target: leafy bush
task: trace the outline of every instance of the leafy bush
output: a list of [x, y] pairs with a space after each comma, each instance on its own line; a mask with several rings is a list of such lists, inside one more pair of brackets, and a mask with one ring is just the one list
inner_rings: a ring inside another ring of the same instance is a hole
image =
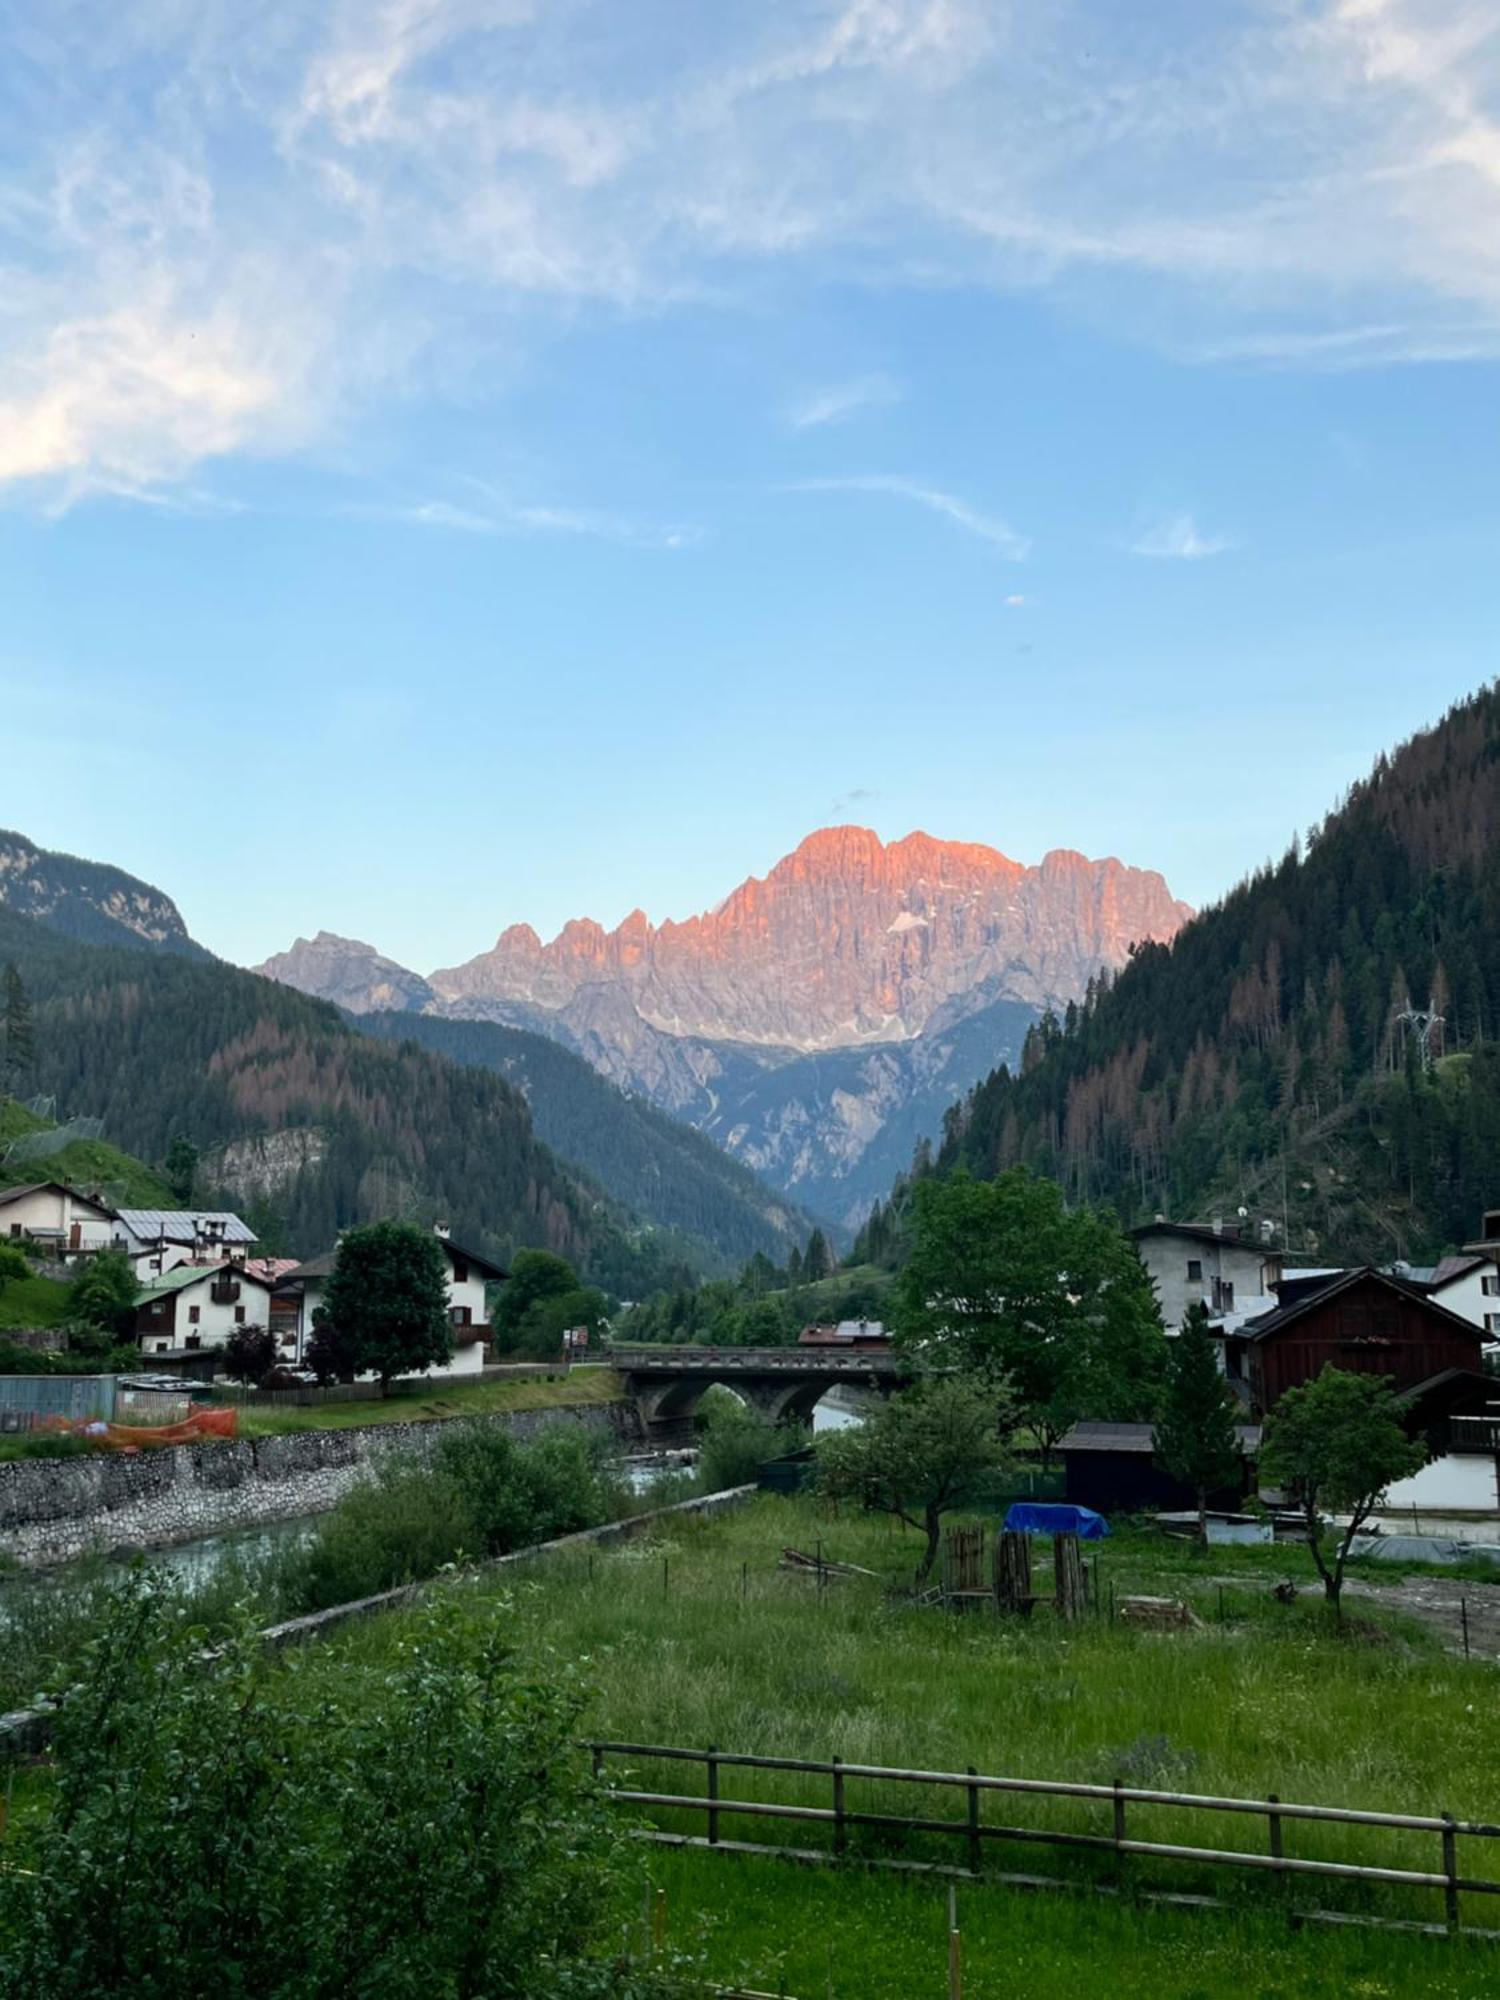
[[130, 1339], [134, 1331], [136, 1304], [140, 1289], [129, 1257], [122, 1250], [107, 1250], [91, 1256], [72, 1282], [68, 1301], [68, 1321], [75, 1348], [103, 1350]]
[[754, 1481], [762, 1464], [797, 1449], [806, 1442], [806, 1432], [797, 1425], [774, 1425], [728, 1394], [712, 1401], [704, 1415], [700, 1432], [699, 1472], [704, 1491], [717, 1491]]
[[291, 1614], [307, 1613], [430, 1577], [444, 1566], [480, 1552], [480, 1535], [464, 1494], [454, 1479], [425, 1467], [402, 1464], [386, 1470], [379, 1480], [358, 1485], [319, 1521], [316, 1533], [305, 1543], [281, 1557], [277, 1575], [277, 1590]]
[[276, 1656], [243, 1628], [206, 1655], [198, 1632], [181, 1628], [145, 1578], [115, 1594], [57, 1726], [49, 1806], [19, 1823], [0, 1874], [0, 1989], [62, 2000], [199, 2000], [208, 1992], [234, 2000], [335, 2000], [352, 1991], [386, 2000], [598, 2000], [659, 1994], [661, 1984], [605, 1955], [618, 1936], [617, 1833], [576, 1744], [582, 1692], [564, 1661], [524, 1673], [499, 1637], [500, 1623], [451, 1600], [411, 1620], [391, 1658], [329, 1657], [314, 1649]]
[[235, 1326], [224, 1350], [224, 1371], [229, 1378], [247, 1384], [259, 1384], [274, 1368], [277, 1350], [275, 1338], [266, 1327], [256, 1324]]

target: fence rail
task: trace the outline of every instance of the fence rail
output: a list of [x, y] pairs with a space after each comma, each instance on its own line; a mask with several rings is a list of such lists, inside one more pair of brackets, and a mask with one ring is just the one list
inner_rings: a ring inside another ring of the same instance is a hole
[[[722, 1819], [736, 1816], [829, 1826], [836, 1856], [847, 1852], [847, 1832], [856, 1828], [953, 1836], [965, 1841], [969, 1873], [980, 1874], [985, 1841], [1020, 1842], [1245, 1869], [1282, 1877], [1307, 1876], [1443, 1891], [1446, 1928], [1461, 1928], [1460, 1894], [1500, 1895], [1500, 1882], [1461, 1874], [1457, 1840], [1500, 1840], [1500, 1824], [1457, 1819], [1448, 1814], [1403, 1814], [1290, 1802], [1273, 1795], [1258, 1799], [1199, 1794], [1137, 1786], [1011, 1777], [859, 1764], [836, 1759], [801, 1759], [603, 1740], [589, 1743], [596, 1774], [612, 1759], [676, 1761], [705, 1768], [704, 1794], [611, 1787], [611, 1796], [621, 1804], [707, 1815], [707, 1845], [720, 1846]], [[1433, 1835], [1440, 1842], [1439, 1866], [1430, 1869], [1385, 1866], [1288, 1854], [1286, 1826], [1301, 1821]], [[1157, 1807], [1259, 1817], [1267, 1823], [1265, 1851], [1148, 1840], [1129, 1835], [1127, 1814], [1130, 1808]], [[1110, 1832], [1094, 1833], [1046, 1827], [996, 1824], [981, 1817], [984, 1798], [995, 1793], [1093, 1801], [1111, 1808]], [[937, 1819], [852, 1809], [846, 1795], [851, 1780], [945, 1788], [965, 1795], [964, 1818]], [[828, 1805], [727, 1798], [721, 1792], [721, 1774], [735, 1769], [790, 1773], [827, 1778], [831, 1787]], [[750, 1851], [776, 1852], [769, 1844]]]

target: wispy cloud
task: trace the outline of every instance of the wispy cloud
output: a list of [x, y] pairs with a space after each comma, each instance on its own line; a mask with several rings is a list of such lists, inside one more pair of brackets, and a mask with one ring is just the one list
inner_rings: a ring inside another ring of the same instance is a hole
[[342, 510], [362, 517], [407, 524], [416, 527], [480, 536], [519, 537], [534, 535], [555, 535], [596, 538], [638, 548], [676, 550], [693, 546], [703, 539], [702, 529], [684, 525], [655, 525], [597, 511], [520, 503], [486, 487], [486, 505], [465, 507], [440, 498], [385, 505], [358, 505]]
[[[763, 310], [773, 267], [798, 280], [1047, 292], [1179, 357], [1321, 369], [1500, 355], [1500, 24], [1492, 0], [1279, 0], [1233, 9], [1175, 6], [1161, 32], [1107, 0], [1025, 9], [996, 0], [797, 0], [682, 10], [670, 34], [651, 30], [675, 10], [595, 7], [581, 36], [577, 9], [510, 0], [264, 0], [248, 40], [231, 6], [55, 7], [7, 110], [12, 149], [0, 209], [6, 244], [0, 337], [0, 485], [40, 496], [159, 492], [213, 459], [315, 446], [397, 397], [441, 395], [481, 337], [506, 358], [592, 308], [660, 313], [690, 301]], [[808, 393], [788, 421], [815, 430], [889, 398], [873, 375]]]
[[828, 809], [831, 818], [836, 818], [852, 808], [878, 799], [881, 795], [877, 789], [864, 786], [855, 786], [832, 800]]
[[787, 420], [794, 429], [802, 430], [840, 424], [863, 409], [894, 404], [900, 400], [900, 389], [887, 374], [876, 372], [842, 383], [826, 387], [804, 398], [789, 410]]
[[1012, 593], [1005, 596], [1003, 603], [1008, 608], [1025, 608], [1033, 606], [1036, 601], [1035, 597], [1019, 593]]
[[811, 479], [792, 483], [788, 490], [807, 493], [848, 493], [885, 495], [904, 500], [946, 518], [969, 534], [983, 540], [1012, 562], [1024, 560], [1030, 551], [1031, 541], [1000, 518], [983, 513], [956, 495], [900, 475], [865, 475]]
[[1170, 517], [1149, 529], [1131, 545], [1131, 552], [1140, 556], [1163, 559], [1196, 560], [1212, 557], [1235, 547], [1233, 540], [1221, 535], [1200, 531], [1191, 514], [1183, 512]]

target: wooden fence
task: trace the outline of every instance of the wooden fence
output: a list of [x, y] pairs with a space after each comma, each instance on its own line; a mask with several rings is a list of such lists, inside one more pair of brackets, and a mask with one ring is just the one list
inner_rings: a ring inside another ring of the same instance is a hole
[[[1274, 1795], [1261, 1799], [1221, 1797], [1134, 1786], [982, 1775], [972, 1767], [961, 1773], [740, 1754], [673, 1746], [595, 1740], [588, 1745], [596, 1774], [603, 1774], [607, 1759], [676, 1761], [702, 1767], [707, 1777], [703, 1794], [611, 1787], [611, 1797], [623, 1805], [704, 1815], [707, 1836], [692, 1843], [743, 1853], [794, 1854], [801, 1859], [843, 1858], [852, 1829], [876, 1829], [893, 1834], [947, 1835], [963, 1842], [966, 1873], [981, 1875], [985, 1842], [1026, 1843], [1251, 1871], [1285, 1880], [1308, 1877], [1442, 1891], [1445, 1930], [1461, 1929], [1461, 1895], [1500, 1895], [1500, 1881], [1465, 1875], [1460, 1869], [1458, 1840], [1500, 1840], [1500, 1825], [1458, 1820], [1450, 1815], [1413, 1815], [1287, 1802]], [[1375, 1866], [1349, 1860], [1312, 1858], [1287, 1851], [1288, 1828], [1307, 1822], [1430, 1835], [1438, 1845], [1434, 1868]], [[1267, 1839], [1263, 1849], [1227, 1848], [1143, 1839], [1130, 1832], [1132, 1810], [1150, 1807], [1246, 1816], [1264, 1821]], [[984, 1817], [984, 1801], [997, 1794], [1088, 1801], [1108, 1810], [1108, 1831], [1086, 1832], [1044, 1826], [999, 1824]], [[963, 1818], [935, 1819], [859, 1809], [849, 1804], [850, 1786], [867, 1782], [946, 1789], [964, 1800]], [[725, 1797], [720, 1782], [726, 1770], [792, 1773], [828, 1781], [827, 1805]], [[721, 1839], [724, 1819], [737, 1816], [831, 1828], [832, 1853]], [[680, 1845], [684, 1836], [649, 1828], [646, 1837]], [[1316, 1912], [1322, 1920], [1380, 1922]], [[875, 1860], [875, 1865], [910, 1868], [921, 1863]], [[1500, 1939], [1500, 1932], [1468, 1930], [1467, 1935]]]

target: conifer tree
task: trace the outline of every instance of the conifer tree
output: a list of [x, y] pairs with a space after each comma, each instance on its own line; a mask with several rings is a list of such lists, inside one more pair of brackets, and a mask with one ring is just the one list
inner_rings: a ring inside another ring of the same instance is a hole
[[3, 1045], [0, 1049], [0, 1082], [7, 1091], [13, 1091], [17, 1083], [35, 1064], [36, 1046], [28, 994], [15, 963], [8, 963], [5, 969], [3, 996]]
[[1197, 1501], [1200, 1541], [1207, 1542], [1207, 1496], [1211, 1490], [1234, 1483], [1240, 1467], [1240, 1454], [1234, 1428], [1235, 1405], [1232, 1393], [1220, 1371], [1207, 1308], [1199, 1301], [1192, 1306], [1172, 1347], [1160, 1416], [1155, 1429], [1155, 1457], [1167, 1472], [1193, 1489]]

